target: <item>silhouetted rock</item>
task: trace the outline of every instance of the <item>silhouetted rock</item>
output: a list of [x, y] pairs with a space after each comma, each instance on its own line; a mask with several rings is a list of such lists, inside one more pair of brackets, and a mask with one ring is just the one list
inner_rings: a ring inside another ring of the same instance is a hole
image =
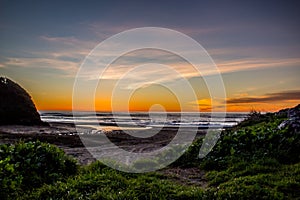
[[0, 77], [0, 125], [42, 125], [46, 124], [42, 122], [34, 104], [30, 96], [24, 89], [14, 82], [4, 77]]

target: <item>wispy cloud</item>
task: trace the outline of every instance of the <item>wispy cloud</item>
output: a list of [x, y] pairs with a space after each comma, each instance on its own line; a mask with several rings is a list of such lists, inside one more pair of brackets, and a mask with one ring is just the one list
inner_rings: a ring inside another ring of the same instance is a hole
[[[193, 68], [189, 63], [185, 62], [176, 55], [161, 51], [149, 50], [142, 50], [142, 51], [130, 53], [122, 56], [115, 64], [111, 65], [102, 77], [105, 79], [118, 79], [124, 75], [128, 71], [134, 67], [148, 63], [157, 63], [171, 66], [175, 70], [180, 73], [183, 77], [188, 78], [200, 75], [198, 71]], [[75, 37], [59, 37], [41, 36], [42, 39], [48, 42], [56, 44], [60, 47], [58, 51], [48, 52], [48, 55], [43, 55], [47, 58], [50, 54], [55, 60], [64, 60], [68, 58], [78, 62], [82, 61], [97, 44], [97, 41], [88, 41], [79, 39]], [[216, 63], [218, 68], [221, 73], [226, 73], [276, 67], [282, 67], [300, 64], [300, 58], [243, 58], [245, 59], [217, 60]], [[135, 27], [130, 27], [125, 25], [119, 26], [113, 26], [102, 22], [100, 23], [94, 22], [96, 23], [83, 24], [96, 34], [98, 33], [102, 36], [107, 37], [120, 32]], [[254, 48], [222, 48], [209, 50], [208, 52], [214, 55], [229, 55], [243, 52], [244, 53], [256, 51]], [[217, 28], [209, 28], [205, 29], [191, 28], [183, 28], [181, 31], [187, 34], [206, 34], [220, 30]], [[156, 74], [157, 79], [168, 81], [174, 80], [178, 76], [172, 76], [173, 72], [167, 73], [160, 73], [153, 69], [148, 69], [146, 74]], [[217, 73], [217, 71], [213, 69], [213, 66], [203, 66], [203, 62], [198, 64], [202, 66], [201, 71], [201, 76], [211, 75]], [[115, 52], [104, 51], [98, 52], [97, 51], [93, 53], [105, 59], [109, 59]], [[91, 79], [96, 79], [100, 76], [94, 72], [98, 70], [90, 70], [89, 74], [85, 74], [86, 78]], [[145, 72], [139, 71], [139, 73], [135, 73], [135, 80], [145, 76]], [[200, 56], [192, 50], [189, 50], [191, 54], [196, 54], [193, 56]], [[94, 64], [98, 66], [99, 62]], [[162, 76], [167, 77], [165, 80]]]
[[29, 68], [36, 69], [46, 68], [47, 69], [55, 69], [60, 70], [66, 72], [66, 74], [73, 75], [77, 70], [79, 66], [79, 64], [74, 62], [68, 61], [58, 60], [46, 58], [8, 58], [0, 65], [7, 66], [12, 66]]
[[250, 59], [240, 59], [227, 61], [223, 61], [217, 62], [217, 65], [222, 73], [252, 70], [256, 69], [269, 68], [278, 67], [293, 66], [300, 65], [300, 59], [298, 58], [282, 58], [284, 59], [276, 58], [262, 58], [258, 59], [252, 58], [248, 58]]
[[[200, 72], [198, 71], [191, 65], [181, 57], [165, 51], [149, 49], [144, 50], [136, 51], [131, 52], [120, 57], [105, 70], [100, 79], [107, 79], [122, 80], [123, 86], [124, 88], [131, 89], [139, 87], [143, 87], [151, 84], [155, 84], [171, 82], [180, 79], [185, 78], [189, 78], [195, 76], [200, 76]], [[90, 68], [80, 75], [82, 77], [90, 80], [99, 79], [99, 72], [104, 70], [105, 65], [101, 65], [101, 61], [95, 61], [94, 63], [86, 65]], [[107, 58], [111, 55], [107, 54], [106, 56]], [[101, 56], [105, 55], [105, 51]]]
[[62, 45], [69, 45], [74, 47], [74, 46], [78, 48], [90, 48], [94, 47], [97, 43], [93, 41], [88, 41], [79, 39], [73, 36], [69, 37], [58, 37], [44, 36], [40, 36], [41, 39], [46, 41], [56, 43]]
[[214, 57], [217, 58], [220, 56], [236, 56], [245, 57], [245, 56], [249, 57], [249, 55], [257, 57], [261, 57], [259, 55], [255, 55], [261, 53], [262, 49], [258, 47], [228, 47], [226, 48], [208, 48], [206, 49], [209, 54]]
[[[109, 67], [102, 76], [103, 79], [119, 79], [122, 77], [134, 67], [150, 63], [156, 63], [170, 66], [169, 70], [164, 70], [152, 67], [142, 70], [137, 70], [131, 75], [125, 76], [133, 83], [137, 83], [142, 84], [142, 79], [146, 80], [145, 83], [152, 83], [174, 81], [180, 76], [186, 78], [200, 76], [200, 73], [188, 63], [181, 58], [168, 52], [151, 50], [148, 49], [124, 55]], [[45, 52], [32, 52], [31, 58], [25, 57], [10, 57], [5, 59], [0, 64], [1, 68], [8, 66], [14, 66], [32, 68], [45, 68], [61, 70], [71, 76], [75, 76], [76, 73], [83, 60], [98, 43], [98, 41], [83, 40], [73, 36], [67, 37], [40, 36], [41, 40], [55, 46], [55, 48]], [[300, 58], [244, 58], [245, 59], [220, 60], [217, 59], [216, 63], [220, 73], [228, 73], [232, 72], [253, 70], [257, 69], [279, 67], [293, 66], [300, 65]], [[88, 24], [93, 31], [110, 35], [129, 28], [125, 26], [109, 26], [106, 24]], [[254, 49], [240, 49], [231, 48], [227, 49], [215, 49], [209, 50], [209, 53], [216, 55], [230, 54], [242, 51], [247, 52]], [[202, 66], [201, 71], [202, 76], [212, 75], [218, 73], [209, 63], [197, 63]], [[89, 80], [98, 79], [100, 74], [97, 74], [99, 63], [96, 61], [94, 69], [91, 69], [88, 73], [83, 75]], [[190, 29], [186, 28], [185, 32], [204, 34], [215, 31], [215, 29]], [[115, 52], [100, 52], [95, 52], [99, 58], [109, 59]], [[194, 56], [198, 56], [197, 53], [189, 49], [190, 53]]]
[[0, 66], [2, 68], [15, 67], [19, 67], [31, 69], [41, 69], [56, 70], [61, 71], [61, 73], [53, 71], [53, 73], [57, 73], [58, 76], [62, 76], [75, 77], [76, 73], [79, 68], [82, 61], [97, 44], [96, 42], [83, 40], [79, 39], [75, 37], [58, 37], [44, 36], [40, 36], [38, 39], [43, 42], [49, 43], [50, 47], [49, 50], [39, 51], [24, 52], [23, 55], [16, 57], [3, 57]]
[[0, 67], [20, 67], [34, 69], [41, 69], [58, 70], [64, 72], [61, 74], [57, 74], [60, 76], [68, 76], [75, 77], [76, 73], [79, 68], [82, 61], [88, 54], [93, 48], [96, 44], [95, 42], [82, 40], [74, 37], [59, 37], [41, 36], [38, 38], [51, 44], [53, 48], [51, 48], [47, 51], [35, 51], [27, 53], [22, 57], [8, 57], [1, 60], [4, 60], [0, 63]]
[[283, 107], [290, 107], [294, 105], [299, 104], [300, 100], [300, 90], [291, 90], [287, 91], [283, 91], [271, 93], [267, 93], [263, 95], [259, 96], [250, 96], [246, 93], [242, 94], [234, 95], [238, 97], [227, 98], [226, 100], [222, 99], [203, 98], [196, 101], [189, 102], [190, 105], [200, 106], [199, 107], [201, 111], [224, 111], [225, 107], [229, 111], [243, 111], [248, 112], [253, 109], [257, 109], [263, 111], [275, 111]]
[[[107, 79], [117, 79], [125, 73], [135, 66], [143, 65], [145, 63], [150, 62], [155, 63], [159, 63], [170, 66], [169, 71], [162, 73], [159, 71], [157, 71], [153, 68], [144, 69], [147, 73], [140, 71], [139, 70], [139, 74], [135, 74], [137, 80], [139, 76], [140, 77], [145, 77], [146, 74], [153, 74], [157, 77], [167, 77], [165, 81], [170, 81], [174, 79], [178, 78], [178, 76], [173, 76], [175, 70], [179, 75], [185, 78], [189, 78], [197, 76], [201, 76], [213, 75], [218, 73], [213, 66], [207, 66], [201, 68], [201, 75], [193, 66], [181, 59], [174, 55], [170, 54], [163, 54], [152, 57], [144, 57], [141, 55], [130, 55], [127, 57], [125, 56], [121, 61], [116, 63], [109, 68], [108, 68], [102, 78]], [[253, 59], [233, 60], [216, 63], [220, 73], [227, 73], [252, 70], [268, 68], [280, 67], [293, 66], [300, 65], [300, 59], [296, 58], [276, 59], [267, 58], [265, 59]], [[153, 55], [150, 53], [148, 52], [148, 55]]]
[[300, 100], [300, 90], [291, 90], [289, 91], [285, 91], [273, 93], [268, 93], [263, 96], [253, 96], [247, 97], [229, 98], [226, 102], [229, 104], [241, 104], [248, 103], [246, 104], [253, 103], [268, 103], [285, 101], [298, 100]]

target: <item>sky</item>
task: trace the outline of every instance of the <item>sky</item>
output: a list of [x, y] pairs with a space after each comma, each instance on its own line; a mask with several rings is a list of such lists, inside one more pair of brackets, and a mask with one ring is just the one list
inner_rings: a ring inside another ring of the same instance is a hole
[[[10, 78], [24, 87], [32, 97], [38, 110], [72, 110], [73, 85], [80, 67], [85, 64], [86, 58], [98, 44], [121, 32], [131, 29], [145, 27], [161, 27], [181, 32], [199, 43], [213, 60], [223, 80], [226, 97], [217, 99], [210, 96], [210, 87], [219, 87], [206, 85], [205, 80], [216, 75], [209, 73], [197, 73], [189, 62], [169, 52], [148, 49], [130, 52], [110, 65], [108, 69], [102, 77], [94, 71], [89, 74], [81, 91], [76, 109], [82, 110], [117, 111], [147, 111], [152, 109], [156, 111], [164, 110], [171, 111], [211, 111], [226, 106], [226, 111], [239, 112], [247, 112], [253, 110], [267, 112], [297, 105], [300, 101], [300, 83], [299, 79], [300, 65], [300, 23], [299, 2], [294, 1], [130, 1], [21, 1], [0, 0], [0, 75]], [[96, 80], [98, 84], [93, 99], [89, 99], [85, 93]], [[98, 56], [106, 57], [110, 51], [121, 44], [108, 45], [107, 51]], [[193, 88], [192, 92], [183, 85], [188, 83]], [[185, 46], [179, 41], [174, 41], [174, 45]], [[174, 68], [182, 77], [174, 76]]]

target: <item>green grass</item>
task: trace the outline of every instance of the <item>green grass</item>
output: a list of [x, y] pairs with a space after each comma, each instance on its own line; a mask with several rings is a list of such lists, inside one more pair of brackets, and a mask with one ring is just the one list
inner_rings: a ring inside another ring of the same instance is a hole
[[24, 198], [33, 199], [46, 199], [50, 197], [54, 199], [183, 199], [187, 198], [198, 199], [202, 194], [203, 190], [200, 188], [184, 186], [167, 180], [166, 177], [154, 173], [136, 174], [125, 173], [114, 170], [104, 166], [101, 163], [97, 162], [81, 170], [79, 175], [68, 179], [66, 182], [57, 182], [56, 184], [46, 185], [36, 190]]
[[269, 159], [267, 160], [261, 160], [251, 163], [240, 161], [225, 170], [219, 171], [214, 170], [207, 173], [207, 177], [210, 186], [209, 193], [215, 194], [213, 197], [217, 199], [231, 198], [238, 199], [252, 199], [250, 198], [259, 199], [294, 199], [300, 197], [300, 163], [288, 165], [279, 164], [275, 159]]

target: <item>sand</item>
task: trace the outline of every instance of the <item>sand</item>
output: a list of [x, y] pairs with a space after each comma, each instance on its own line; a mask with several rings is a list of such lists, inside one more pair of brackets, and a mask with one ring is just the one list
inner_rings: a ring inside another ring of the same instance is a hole
[[[56, 145], [64, 150], [66, 154], [70, 155], [76, 158], [80, 164], [85, 165], [95, 161], [95, 159], [85, 147], [86, 139], [82, 142], [81, 138], [78, 134], [92, 131], [92, 129], [87, 127], [83, 127], [77, 130], [73, 124], [55, 123], [50, 123], [50, 126], [28, 126], [18, 125], [0, 126], [0, 144], [11, 144], [20, 140], [27, 141], [33, 141], [37, 140], [50, 143]], [[92, 134], [87, 138], [96, 144], [89, 142], [89, 147], [94, 146], [105, 146], [104, 140], [100, 143], [94, 141], [99, 141], [99, 138], [106, 137], [117, 146], [129, 152], [149, 152], [163, 147], [168, 144], [173, 139], [177, 132], [177, 130], [173, 128], [164, 128], [154, 135], [146, 138], [134, 137], [119, 130], [111, 131], [99, 132], [95, 134]], [[202, 130], [198, 132], [198, 136], [206, 133]], [[96, 129], [92, 132], [95, 133]], [[141, 134], [143, 131], [139, 131]], [[114, 152], [113, 151], [107, 153]]]

